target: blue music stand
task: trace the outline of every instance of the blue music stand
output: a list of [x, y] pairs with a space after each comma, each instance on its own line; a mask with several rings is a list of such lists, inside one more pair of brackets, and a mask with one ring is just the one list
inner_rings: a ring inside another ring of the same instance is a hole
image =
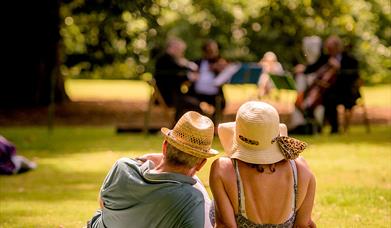
[[231, 84], [258, 84], [258, 81], [260, 76], [262, 72], [262, 68], [257, 64], [255, 63], [242, 63], [238, 71], [232, 75], [232, 76], [228, 83]]

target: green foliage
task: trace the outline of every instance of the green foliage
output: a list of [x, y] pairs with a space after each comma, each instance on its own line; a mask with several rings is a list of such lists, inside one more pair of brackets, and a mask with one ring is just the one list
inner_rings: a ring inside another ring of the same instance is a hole
[[[100, 186], [106, 174], [116, 159], [125, 156], [133, 157], [146, 153], [159, 152], [163, 138], [158, 134], [146, 137], [141, 134], [116, 134], [112, 126], [94, 127], [63, 127], [57, 126], [50, 135], [44, 127], [2, 127], [1, 133], [16, 145], [19, 154], [35, 160], [39, 165], [37, 170], [15, 176], [0, 176], [0, 227], [83, 227], [98, 207], [97, 199]], [[317, 187], [313, 218], [319, 227], [389, 227], [390, 222], [391, 194], [390, 190], [391, 176], [390, 164], [391, 128], [387, 126], [373, 126], [370, 134], [366, 133], [363, 126], [354, 126], [349, 134], [338, 136], [321, 135], [309, 137], [295, 136], [309, 142], [309, 147], [303, 154], [317, 178]], [[212, 159], [208, 159], [206, 166], [198, 175], [208, 188], [208, 175]], [[217, 138], [213, 147], [222, 152], [222, 148]]]
[[302, 53], [301, 43], [304, 36], [317, 35], [324, 38], [331, 34], [337, 34], [342, 37], [346, 46], [360, 61], [362, 77], [369, 83], [391, 82], [391, 52], [390, 47], [391, 33], [390, 24], [391, 20], [390, 5], [387, 0], [358, 0], [354, 1], [342, 0], [313, 1], [309, 0], [276, 1], [268, 0], [229, 1], [213, 0], [179, 0], [117, 1], [77, 0], [62, 4], [61, 13], [63, 21], [61, 31], [64, 47], [64, 65], [61, 70], [66, 76], [82, 78], [134, 78], [145, 72], [153, 72], [154, 60], [161, 51], [167, 37], [176, 36], [183, 38], [188, 44], [187, 57], [193, 60], [200, 57], [200, 47], [203, 40], [209, 38], [215, 39], [221, 44], [223, 57], [238, 61], [258, 61], [266, 51], [274, 51], [279, 57], [285, 69], [290, 70], [298, 62], [305, 63]]

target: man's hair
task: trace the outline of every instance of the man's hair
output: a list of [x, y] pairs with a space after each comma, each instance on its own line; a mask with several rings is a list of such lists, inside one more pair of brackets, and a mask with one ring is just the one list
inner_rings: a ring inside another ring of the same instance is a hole
[[335, 35], [333, 35], [329, 36], [326, 40], [326, 45], [332, 45], [336, 47], [338, 51], [338, 52], [342, 52], [343, 50], [343, 43], [341, 39], [339, 39], [341, 38]]
[[186, 43], [181, 39], [176, 37], [171, 37], [167, 39], [166, 44], [166, 49], [171, 48], [173, 46], [177, 45], [181, 45], [185, 47], [186, 47]]
[[166, 153], [166, 161], [172, 165], [179, 166], [184, 166], [188, 168], [193, 168], [196, 164], [202, 160], [202, 158], [199, 158], [186, 153], [180, 150], [168, 143], [167, 142]]
[[201, 50], [205, 52], [206, 51], [208, 46], [212, 45], [216, 45], [218, 50], [220, 48], [218, 43], [217, 42], [217, 41], [210, 39], [207, 40], [203, 43], [201, 48], [203, 49]]

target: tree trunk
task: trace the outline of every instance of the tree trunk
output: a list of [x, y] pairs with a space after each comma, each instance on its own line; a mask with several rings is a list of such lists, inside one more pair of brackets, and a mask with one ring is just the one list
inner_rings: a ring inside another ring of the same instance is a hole
[[[51, 100], [51, 89], [54, 89], [54, 101], [59, 102], [67, 100], [67, 96], [64, 88], [64, 81], [62, 77], [59, 73], [59, 45], [60, 41], [59, 28], [60, 19], [59, 14], [60, 0], [40, 0], [30, 1], [16, 1], [8, 6], [9, 12], [17, 12], [17, 16], [14, 16], [7, 25], [11, 27], [8, 29], [5, 55], [1, 61], [5, 62], [4, 70], [0, 80], [0, 107], [19, 107], [48, 105]], [[52, 84], [51, 80], [55, 80]]]

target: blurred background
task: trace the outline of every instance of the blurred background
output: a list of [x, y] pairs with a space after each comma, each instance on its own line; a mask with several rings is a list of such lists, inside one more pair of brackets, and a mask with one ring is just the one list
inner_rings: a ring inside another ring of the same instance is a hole
[[[258, 62], [267, 51], [273, 51], [285, 70], [292, 72], [295, 65], [306, 62], [302, 45], [303, 37], [317, 35], [323, 40], [331, 34], [340, 36], [348, 52], [359, 60], [361, 77], [364, 81], [362, 92], [371, 126], [365, 129], [366, 110], [358, 107], [353, 113], [351, 130], [340, 135], [318, 134], [298, 137], [311, 145], [304, 155], [317, 176], [317, 192], [313, 216], [319, 227], [391, 227], [391, 52], [391, 5], [389, 0], [144, 0], [17, 0], [2, 3], [2, 49], [0, 85], [0, 133], [16, 146], [18, 153], [36, 162], [39, 168], [25, 174], [0, 177], [0, 227], [83, 227], [98, 207], [97, 197], [102, 181], [115, 160], [123, 156], [136, 157], [146, 153], [159, 152], [163, 138], [157, 134], [146, 135], [139, 133], [117, 134], [120, 123], [130, 124], [139, 130], [145, 127], [145, 116], [153, 89], [146, 81], [152, 78], [156, 59], [162, 53], [167, 37], [178, 36], [187, 43], [186, 57], [191, 60], [201, 58], [201, 43], [206, 39], [213, 39], [219, 42], [222, 56], [231, 61]], [[255, 85], [224, 85], [227, 102], [225, 117], [234, 118], [237, 108], [258, 90]], [[275, 103], [283, 120], [289, 116], [294, 106], [296, 91], [283, 91]], [[154, 107], [150, 125], [158, 130], [169, 123], [161, 107]], [[199, 176], [209, 191], [209, 172], [211, 159]], [[224, 154], [219, 141], [215, 136], [214, 147]]]
[[[291, 71], [295, 64], [305, 62], [301, 44], [304, 36], [318, 35], [323, 39], [332, 34], [339, 35], [348, 49], [360, 62], [360, 73], [366, 85], [391, 83], [391, 27], [390, 0], [325, 0], [321, 1], [301, 0], [282, 1], [264, 0], [137, 0], [130, 1], [117, 0], [40, 0], [8, 3], [6, 10], [16, 13], [8, 18], [5, 48], [4, 68], [1, 79], [0, 104], [10, 106], [28, 106], [47, 105], [51, 99], [60, 102], [69, 99], [63, 85], [67, 79], [141, 79], [151, 77], [156, 56], [162, 51], [166, 38], [170, 36], [180, 36], [188, 45], [185, 56], [191, 60], [201, 57], [201, 42], [208, 37], [217, 40], [221, 47], [223, 57], [235, 61], [258, 61], [266, 51], [273, 50], [277, 55], [284, 68]], [[55, 88], [51, 94], [51, 87]]]

